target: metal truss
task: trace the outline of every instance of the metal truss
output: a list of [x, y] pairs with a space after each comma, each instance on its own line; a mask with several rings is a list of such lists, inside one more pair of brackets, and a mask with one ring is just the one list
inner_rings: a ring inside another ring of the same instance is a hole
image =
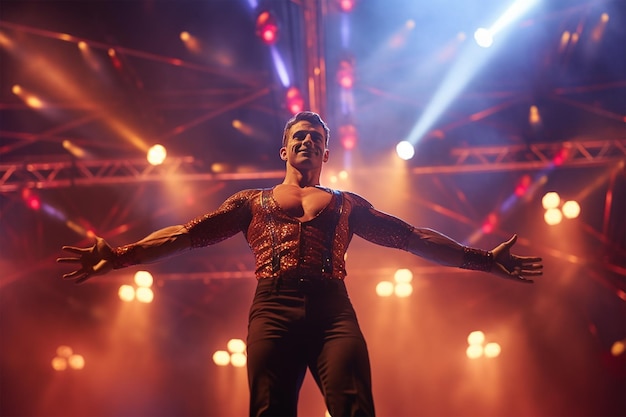
[[[187, 157], [169, 157], [163, 165], [152, 166], [145, 159], [125, 160], [68, 160], [53, 162], [33, 162], [0, 164], [0, 192], [6, 193], [13, 192], [26, 188], [35, 188], [39, 189], [112, 184], [171, 181], [281, 179], [285, 171], [271, 171], [219, 173], [214, 172], [192, 157]], [[455, 148], [451, 150], [452, 161], [444, 165], [422, 166], [412, 168], [412, 173], [416, 175], [442, 173], [479, 172], [542, 169], [558, 166], [580, 167], [601, 165], [626, 160], [626, 138], [613, 140], [583, 141], [542, 144], [462, 148]]]
[[499, 171], [536, 170], [560, 166], [576, 167], [597, 166], [626, 159], [626, 139], [613, 139], [611, 140], [579, 141], [523, 145], [458, 148], [451, 149], [450, 155], [454, 160], [446, 165], [413, 167], [412, 172], [416, 174], [477, 172]]

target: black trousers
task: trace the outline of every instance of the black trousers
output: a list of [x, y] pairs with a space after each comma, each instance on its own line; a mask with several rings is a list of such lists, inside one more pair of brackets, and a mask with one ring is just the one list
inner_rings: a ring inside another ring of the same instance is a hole
[[247, 346], [248, 374], [250, 393], [250, 416], [296, 416], [298, 397], [308, 367], [324, 397], [328, 411], [334, 417], [375, 415], [372, 395], [370, 366], [367, 348], [343, 280], [320, 280], [275, 278], [259, 280], [254, 300], [250, 311]]

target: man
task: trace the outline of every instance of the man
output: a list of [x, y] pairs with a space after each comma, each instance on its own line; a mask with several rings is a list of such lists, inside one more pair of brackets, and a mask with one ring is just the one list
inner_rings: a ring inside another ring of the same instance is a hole
[[301, 112], [288, 121], [285, 127], [280, 155], [287, 165], [284, 181], [270, 189], [254, 189], [241, 191], [228, 198], [218, 209], [186, 224], [164, 228], [131, 245], [112, 248], [100, 237], [92, 248], [62, 247], [78, 257], [57, 259], [61, 262], [80, 264], [79, 268], [63, 277], [81, 282], [114, 269], [154, 261], [192, 248], [210, 245], [243, 232], [255, 256], [258, 285], [250, 312], [247, 345], [251, 416], [296, 416], [299, 391], [308, 367], [324, 396], [328, 410], [332, 416], [374, 416], [368, 351], [343, 281], [346, 275], [344, 257], [353, 233], [379, 245], [402, 249], [443, 265], [486, 271], [500, 277], [522, 282], [533, 282], [528, 277], [541, 275], [541, 258], [516, 256], [509, 252], [517, 236], [489, 251], [468, 248], [431, 229], [413, 227], [399, 219], [376, 210], [365, 200], [356, 194], [328, 189], [319, 185], [322, 166], [328, 159], [329, 129], [323, 120], [314, 112]]

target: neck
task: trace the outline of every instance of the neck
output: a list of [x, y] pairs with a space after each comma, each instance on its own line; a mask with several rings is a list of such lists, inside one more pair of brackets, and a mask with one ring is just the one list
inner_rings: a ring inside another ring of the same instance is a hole
[[311, 187], [320, 185], [320, 171], [301, 171], [288, 169], [285, 177], [282, 184], [294, 185], [302, 188], [307, 187]]

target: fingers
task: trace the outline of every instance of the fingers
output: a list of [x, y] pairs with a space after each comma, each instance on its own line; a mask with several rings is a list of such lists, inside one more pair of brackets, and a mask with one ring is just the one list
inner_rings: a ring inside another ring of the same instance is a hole
[[80, 263], [80, 258], [57, 258], [56, 261], [58, 263]]
[[63, 245], [62, 250], [73, 253], [78, 255], [82, 255], [83, 254], [91, 251], [91, 248], [82, 248], [71, 246], [64, 246]]

